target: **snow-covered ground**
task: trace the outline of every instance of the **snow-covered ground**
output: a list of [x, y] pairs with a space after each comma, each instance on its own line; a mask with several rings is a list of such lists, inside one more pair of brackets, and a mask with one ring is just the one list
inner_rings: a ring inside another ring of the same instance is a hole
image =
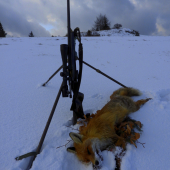
[[[146, 98], [153, 98], [138, 111], [132, 114], [131, 117], [142, 122], [144, 125], [142, 134], [138, 142], [145, 143], [145, 149], [141, 144], [137, 144], [137, 148], [131, 145], [127, 146], [127, 151], [122, 160], [121, 170], [166, 170], [170, 169], [170, 147], [169, 143], [170, 137], [170, 64], [170, 37], [166, 37], [142, 36], [138, 37], [132, 36], [105, 36], [101, 37], [83, 37], [82, 41], [84, 49], [84, 60], [90, 64], [106, 73], [126, 86], [137, 88], [143, 93], [141, 97], [134, 97], [134, 100]], [[67, 43], [67, 38], [61, 37], [38, 38], [4, 38], [0, 39], [0, 76], [1, 80], [0, 87], [0, 165], [0, 170], [24, 170], [27, 166], [29, 158], [16, 162], [15, 157], [35, 150], [38, 144], [59, 89], [62, 79], [59, 74], [54, 77], [45, 88], [41, 86], [62, 64], [60, 52], [60, 44]], [[32, 170], [93, 170], [92, 165], [85, 165], [78, 161], [75, 155], [67, 152], [65, 147], [56, 148], [65, 144], [70, 140], [69, 133], [75, 130], [68, 127], [73, 113], [70, 111], [71, 99], [61, 97], [58, 104], [41, 151], [33, 163]], [[120, 87], [120, 86], [88, 67], [84, 65], [80, 91], [84, 93], [85, 97], [83, 103], [85, 113], [94, 113], [101, 108], [107, 103], [112, 92]], [[107, 151], [102, 152], [104, 160], [102, 170], [114, 170], [115, 166], [114, 153]], [[72, 146], [71, 141], [66, 147]], [[77, 124], [74, 129], [78, 128]]]

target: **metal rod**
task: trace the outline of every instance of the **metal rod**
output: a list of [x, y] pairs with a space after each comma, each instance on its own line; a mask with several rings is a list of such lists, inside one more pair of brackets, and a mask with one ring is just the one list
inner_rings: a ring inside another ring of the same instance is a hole
[[[127, 88], [127, 87], [116, 80], [104, 73], [98, 69], [97, 69], [89, 64], [83, 61], [82, 61], [84, 64], [95, 70], [99, 73], [103, 75], [111, 80], [125, 88]], [[56, 75], [54, 74], [57, 74], [58, 71], [60, 71], [58, 70], [62, 68], [62, 65], [50, 78], [47, 82], [52, 78]], [[78, 56], [77, 59], [79, 60]], [[43, 85], [46, 84], [45, 82]]]
[[[127, 87], [116, 80], [104, 73], [98, 69], [97, 69], [89, 64], [83, 61], [82, 61], [84, 64], [95, 70], [99, 73], [103, 75], [111, 80], [125, 88], [127, 88]], [[79, 59], [78, 56], [77, 58]]]
[[[127, 87], [116, 80], [109, 76], [104, 73], [98, 69], [97, 69], [89, 64], [83, 61], [82, 61], [84, 64], [95, 70], [99, 73], [103, 75], [113, 81], [125, 88], [127, 88]], [[41, 86], [45, 86], [56, 74], [60, 71], [63, 66], [63, 64], [53, 75], [49, 78], [47, 82], [46, 82]], [[78, 56], [77, 59], [79, 60]]]
[[[71, 63], [71, 31], [70, 16], [70, 2], [71, 1], [67, 0], [67, 22], [68, 36], [68, 63], [70, 63]], [[71, 65], [70, 64], [68, 65], [69, 69], [70, 71], [71, 69]]]
[[70, 22], [70, 2], [71, 1], [67, 0], [67, 22], [68, 36], [68, 44], [70, 47], [70, 30], [71, 32], [70, 27], [71, 29]]
[[61, 66], [60, 67], [48, 80], [41, 86], [45, 86], [57, 73], [62, 69], [63, 65]]
[[29, 170], [32, 166], [33, 162], [35, 159], [37, 154], [39, 154], [41, 150], [41, 148], [42, 146], [46, 135], [50, 124], [55, 111], [57, 105], [61, 94], [63, 82], [62, 83], [61, 85], [55, 101], [49, 117], [44, 130], [40, 140], [39, 143], [39, 144], [36, 150], [36, 155], [34, 156], [32, 156], [30, 161], [26, 170]]

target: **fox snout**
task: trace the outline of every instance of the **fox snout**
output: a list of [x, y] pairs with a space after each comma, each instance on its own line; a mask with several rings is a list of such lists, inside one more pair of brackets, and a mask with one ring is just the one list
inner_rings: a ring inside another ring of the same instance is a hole
[[103, 156], [102, 158], [101, 151], [99, 154], [98, 149], [95, 153], [95, 160], [93, 164], [95, 167], [100, 167], [101, 165], [102, 160], [103, 162]]
[[74, 142], [74, 147], [71, 147], [67, 148], [67, 151], [71, 152], [76, 154], [80, 161], [82, 161], [86, 163], [88, 163], [92, 162], [93, 165], [97, 167], [101, 166], [100, 165], [101, 160], [102, 162], [102, 157], [100, 153], [96, 147], [96, 144], [94, 144], [94, 139], [90, 139], [84, 140], [83, 141], [84, 137], [83, 135], [71, 132], [70, 135], [70, 136]]
[[96, 160], [95, 163], [96, 167], [97, 166], [99, 165], [99, 161]]

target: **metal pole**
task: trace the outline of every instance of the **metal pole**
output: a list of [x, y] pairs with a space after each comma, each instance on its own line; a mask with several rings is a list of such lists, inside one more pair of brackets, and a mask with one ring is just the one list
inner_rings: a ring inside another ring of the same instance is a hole
[[68, 63], [69, 70], [71, 70], [71, 63], [70, 65], [71, 61], [71, 32], [70, 17], [70, 2], [71, 1], [67, 0], [67, 22], [68, 36], [68, 61], [69, 65]]
[[33, 162], [35, 159], [37, 154], [39, 154], [41, 150], [41, 148], [42, 146], [46, 135], [50, 124], [55, 111], [57, 105], [61, 94], [63, 82], [62, 83], [61, 85], [57, 96], [52, 109], [49, 117], [44, 130], [40, 140], [39, 143], [39, 144], [36, 151], [36, 155], [34, 156], [32, 156], [30, 161], [26, 170], [29, 170], [32, 166]]
[[60, 67], [48, 80], [41, 86], [45, 86], [57, 73], [62, 69], [63, 65], [61, 66]]
[[67, 22], [68, 36], [68, 44], [70, 47], [70, 27], [71, 29], [70, 22], [70, 2], [71, 1], [67, 0]]
[[[127, 88], [127, 87], [116, 80], [104, 73], [98, 69], [97, 69], [89, 64], [83, 61], [82, 61], [84, 64], [95, 70], [99, 73], [103, 75], [111, 80], [125, 88]], [[78, 60], [79, 60], [79, 59], [77, 56]]]

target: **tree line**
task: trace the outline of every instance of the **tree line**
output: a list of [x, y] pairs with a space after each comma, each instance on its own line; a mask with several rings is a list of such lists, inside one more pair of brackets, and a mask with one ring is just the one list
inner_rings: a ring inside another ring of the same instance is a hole
[[[91, 30], [88, 30], [86, 36], [100, 36], [96, 31], [108, 30], [113, 29], [120, 29], [122, 26], [122, 24], [116, 23], [111, 29], [111, 23], [107, 17], [106, 15], [99, 14], [101, 15], [97, 16], [95, 22], [94, 20], [94, 24]], [[139, 36], [140, 35], [138, 31], [133, 30], [131, 31], [124, 31], [131, 34], [132, 34], [136, 36]], [[93, 34], [92, 32], [93, 30]]]
[[[99, 34], [94, 31], [98, 31], [106, 30], [115, 29], [119, 29], [123, 26], [122, 25], [117, 23], [111, 28], [111, 23], [107, 17], [106, 15], [99, 14], [99, 16], [97, 16], [95, 22], [94, 20], [94, 25], [91, 27], [93, 28], [87, 31], [87, 36], [92, 36], [94, 35], [95, 36], [99, 36]], [[0, 24], [0, 37], [6, 37], [7, 33], [6, 34], [3, 28], [1, 22]], [[139, 32], [134, 30], [130, 32], [128, 32], [137, 36], [139, 36]], [[34, 37], [34, 35], [32, 31], [31, 31], [28, 36], [30, 37]], [[92, 30], [93, 31], [93, 35], [92, 34]], [[53, 34], [52, 37], [54, 37]]]
[[[6, 37], [7, 34], [4, 29], [1, 22], [0, 23], [0, 37]], [[31, 34], [30, 32], [28, 36], [30, 37], [34, 37], [34, 35], [32, 31], [31, 30]]]

